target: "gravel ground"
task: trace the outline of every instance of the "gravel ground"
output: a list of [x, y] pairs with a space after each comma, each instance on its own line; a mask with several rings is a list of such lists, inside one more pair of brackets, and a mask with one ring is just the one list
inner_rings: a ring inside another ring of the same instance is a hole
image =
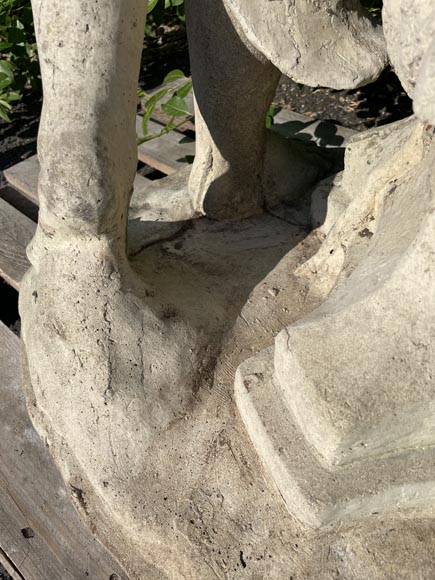
[[355, 90], [345, 91], [339, 91], [326, 88], [312, 88], [295, 83], [286, 77], [282, 77], [276, 95], [275, 101], [279, 105], [315, 118], [333, 121], [337, 124], [359, 131], [399, 120], [412, 114], [412, 102], [403, 89], [398, 78], [391, 69], [387, 69], [375, 82]]

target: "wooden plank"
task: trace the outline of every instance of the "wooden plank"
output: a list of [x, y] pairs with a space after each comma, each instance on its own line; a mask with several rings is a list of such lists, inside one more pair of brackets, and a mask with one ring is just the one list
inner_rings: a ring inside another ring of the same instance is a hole
[[[146, 142], [138, 146], [138, 158], [143, 162], [151, 166], [168, 175], [174, 173], [180, 169], [184, 168], [188, 163], [187, 158], [195, 156], [195, 141], [188, 137], [177, 131], [172, 131], [160, 137]], [[148, 125], [150, 134], [158, 134], [164, 126], [151, 120]], [[136, 129], [139, 137], [143, 136], [142, 125], [142, 119], [138, 116], [136, 120]]]
[[22, 278], [29, 266], [29, 264], [26, 254], [26, 248], [33, 236], [36, 228], [36, 224], [2, 199], [0, 197], [0, 275], [10, 284], [17, 289]]
[[[4, 175], [10, 184], [34, 203], [39, 205], [38, 194], [38, 183], [40, 168], [39, 160], [37, 155], [34, 155], [23, 161], [4, 171]], [[134, 190], [143, 190], [146, 185], [152, 181], [139, 174], [136, 174], [134, 184]]]
[[28, 199], [37, 204], [38, 204], [38, 196], [37, 192], [38, 188], [38, 183], [40, 168], [38, 157], [36, 154], [3, 171], [8, 182], [19, 191], [25, 195]]
[[[163, 125], [165, 125], [170, 121], [171, 117], [165, 113], [163, 111], [160, 107], [156, 107], [153, 112], [152, 116], [152, 120], [157, 122]], [[182, 133], [189, 132], [195, 132], [195, 125], [192, 121], [188, 120], [181, 125], [177, 127], [177, 131]]]
[[36, 204], [10, 184], [7, 184], [0, 188], [0, 197], [34, 222], [38, 221], [39, 208]]
[[0, 569], [0, 578], [3, 578], [7, 574], [14, 580], [23, 580], [23, 577], [17, 569], [13, 563], [7, 556], [5, 552], [0, 548], [0, 564], [2, 565]]
[[347, 142], [357, 131], [329, 122], [317, 119], [286, 109], [282, 109], [274, 116], [274, 123], [270, 129], [288, 138], [292, 138], [312, 141], [318, 145], [328, 148], [345, 147]]
[[70, 496], [46, 448], [34, 429], [28, 416], [20, 381], [20, 356], [19, 339], [0, 322], [0, 423], [1, 427], [0, 448], [0, 546], [3, 553], [3, 565], [15, 573], [15, 577], [32, 580], [107, 580], [114, 578], [127, 579], [125, 573], [82, 523], [71, 502]]

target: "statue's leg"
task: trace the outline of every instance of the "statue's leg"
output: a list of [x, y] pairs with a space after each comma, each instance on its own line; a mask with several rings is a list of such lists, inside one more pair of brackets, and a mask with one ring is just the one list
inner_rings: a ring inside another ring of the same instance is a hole
[[38, 260], [37, 255], [46, 249], [45, 238], [63, 240], [84, 236], [106, 242], [111, 251], [118, 256], [125, 255], [125, 240], [128, 204], [137, 162], [135, 131], [136, 92], [147, 0], [123, 0], [92, 2], [53, 0], [32, 0], [44, 88], [44, 102], [38, 143], [41, 171], [39, 186], [40, 214], [37, 238], [33, 245], [32, 263]]
[[186, 5], [190, 55], [196, 102], [195, 115], [197, 149], [189, 186], [198, 208], [202, 208], [208, 217], [216, 219], [237, 219], [258, 213], [263, 205], [262, 177], [266, 142], [265, 116], [274, 94], [279, 78], [279, 71], [250, 46], [230, 18], [221, 0], [202, 0], [198, 2], [187, 0]]
[[[137, 160], [135, 126], [136, 94], [146, 10], [146, 0], [70, 0], [36, 0], [34, 8], [44, 87], [44, 102], [39, 141], [41, 172], [39, 191], [41, 207], [37, 232], [28, 250], [31, 267], [24, 277], [20, 290], [20, 306], [26, 377], [24, 382], [31, 415], [38, 431], [46, 437], [67, 481], [88, 480], [86, 493], [106, 497], [114, 490], [127, 489], [131, 476], [143, 467], [150, 442], [192, 404], [196, 374], [204, 363], [202, 332], [175, 316], [167, 317], [164, 302], [151, 296], [143, 279], [131, 267], [126, 257], [126, 234], [127, 212]], [[101, 483], [110, 472], [113, 487], [107, 488]]]
[[[39, 432], [47, 436], [53, 445], [62, 440], [74, 456], [79, 457], [84, 471], [93, 479], [93, 454], [98, 451], [102, 458], [107, 434], [104, 417], [116, 404], [115, 396], [123, 355], [113, 335], [119, 310], [125, 319], [132, 308], [127, 290], [136, 282], [126, 260], [126, 234], [127, 212], [137, 160], [135, 130], [136, 94], [146, 10], [146, 0], [104, 0], [83, 2], [79, 0], [34, 0], [33, 6], [44, 90], [44, 100], [38, 146], [41, 168], [39, 187], [40, 212], [37, 232], [28, 249], [29, 258], [32, 266], [22, 281], [20, 292], [20, 309], [28, 379], [24, 381], [31, 415]], [[133, 333], [136, 343], [141, 325], [139, 305], [131, 323], [127, 324], [123, 334]], [[93, 431], [90, 410], [97, 418], [100, 429]], [[62, 465], [66, 455], [56, 451], [51, 450]], [[110, 465], [110, 457], [100, 462]]]

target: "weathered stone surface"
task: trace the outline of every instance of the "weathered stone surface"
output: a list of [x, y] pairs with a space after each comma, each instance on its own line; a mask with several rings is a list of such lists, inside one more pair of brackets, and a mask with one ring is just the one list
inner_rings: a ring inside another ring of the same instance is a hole
[[[426, 122], [432, 117], [430, 41], [416, 73], [419, 116], [356, 136], [348, 143], [344, 171], [315, 189], [310, 209], [316, 230], [308, 235], [306, 223], [292, 223], [266, 213], [235, 224], [196, 218], [203, 198], [181, 194], [188, 175], [174, 176], [161, 185], [162, 200], [155, 186], [133, 196], [129, 226], [138, 250], [127, 260], [127, 214], [135, 167], [134, 133], [135, 95], [146, 3], [138, 0], [90, 2], [33, 1], [45, 92], [40, 141], [40, 222], [28, 254], [32, 267], [23, 280], [20, 298], [26, 393], [30, 415], [54, 456], [81, 513], [99, 539], [121, 560], [133, 580], [164, 580], [370, 578], [433, 578], [435, 568], [434, 471], [435, 431], [433, 385], [435, 287], [433, 260], [435, 249], [434, 134]], [[273, 203], [289, 194], [274, 170], [268, 176], [269, 197], [262, 191], [268, 138], [262, 121], [250, 122], [246, 107], [262, 115], [279, 73], [244, 39], [239, 22], [230, 19], [223, 3], [205, 1], [187, 6], [199, 114], [198, 165], [192, 169], [191, 183], [207, 183], [211, 215], [228, 218], [257, 212], [268, 198]], [[292, 190], [309, 188], [325, 173], [325, 157], [292, 148], [288, 158], [299, 169]], [[242, 89], [247, 99], [233, 113], [234, 133], [229, 134], [219, 116]], [[300, 28], [307, 16], [325, 18], [314, 2], [294, 3]], [[386, 0], [386, 19], [392, 28], [403, 14]], [[337, 9], [332, 21], [348, 30], [339, 4], [326, 5]], [[146, 226], [152, 222], [168, 225], [168, 238]], [[216, 69], [204, 67], [216, 50]], [[271, 11], [281, 10], [285, 3], [267, 2]], [[265, 80], [257, 97], [255, 91], [262, 74]], [[240, 64], [246, 65], [246, 78], [240, 78]]]
[[[387, 430], [388, 417], [405, 411], [407, 404], [421, 402], [423, 410], [431, 399], [431, 387], [427, 380], [431, 330], [434, 322], [428, 316], [433, 298], [430, 270], [427, 266], [431, 251], [428, 241], [432, 227], [430, 214], [433, 205], [432, 164], [434, 149], [431, 135], [424, 135], [421, 123], [406, 121], [403, 127], [391, 128], [364, 135], [349, 146], [351, 150], [341, 187], [354, 186], [354, 198], [333, 226], [317, 254], [297, 271], [299, 275], [315, 279], [308, 282], [309, 290], [325, 294], [338, 283], [338, 288], [319, 309], [279, 335], [275, 348], [275, 375], [288, 395], [288, 402], [308, 441], [331, 463], [343, 463], [342, 454], [355, 453], [359, 456], [369, 456], [372, 447], [387, 445], [387, 432], [383, 431], [374, 444], [368, 428], [384, 422]], [[355, 432], [366, 431], [360, 438], [365, 444], [353, 452], [354, 445], [338, 443], [349, 433], [356, 441]], [[362, 150], [371, 151], [364, 166], [359, 162]], [[409, 215], [405, 226], [398, 217], [402, 215]], [[358, 182], [362, 185], [359, 193], [355, 186]], [[379, 331], [383, 320], [389, 320]], [[351, 320], [358, 322], [357, 330]]]
[[384, 41], [381, 26], [376, 26], [363, 10], [358, 0], [322, 0], [269, 1], [259, 0], [224, 0], [225, 5], [239, 24], [248, 42], [261, 54], [269, 60], [283, 73], [297, 82], [311, 86], [325, 86], [340, 89], [349, 89], [365, 84], [376, 79], [385, 66], [387, 61]]
[[417, 0], [411, 3], [400, 0], [385, 0], [383, 12], [384, 28], [391, 61], [403, 85], [410, 96], [414, 98], [414, 110], [421, 120], [428, 123], [435, 123], [435, 90], [434, 86], [435, 70], [434, 60], [435, 52], [435, 5], [429, 0]]
[[186, 4], [188, 34], [195, 95], [195, 121], [197, 150], [190, 181], [190, 190], [197, 207], [202, 209], [211, 218], [234, 219], [241, 218], [261, 212], [264, 200], [262, 182], [266, 137], [265, 116], [274, 94], [279, 78], [279, 71], [268, 61], [253, 54], [246, 46], [221, 1], [205, 0], [200, 3], [188, 0]]
[[[433, 216], [435, 207], [434, 174], [435, 143], [433, 133], [414, 118], [355, 137], [349, 144], [344, 174], [335, 188], [348, 191], [348, 204], [338, 216], [317, 253], [296, 271], [308, 288], [313, 300], [323, 301], [321, 306], [277, 335], [274, 346], [239, 366], [236, 379], [236, 400], [244, 422], [266, 470], [276, 484], [290, 514], [308, 529], [323, 530], [336, 539], [338, 529], [346, 529], [347, 554], [343, 561], [345, 574], [363, 576], [364, 560], [370, 568], [370, 578], [412, 577], [421, 565], [411, 550], [400, 560], [402, 569], [395, 568], [400, 544], [397, 540], [381, 547], [383, 564], [374, 566], [371, 556], [375, 531], [395, 527], [398, 520], [409, 545], [415, 546], [415, 528], [425, 529], [422, 519], [433, 518], [433, 492], [435, 433], [433, 416], [432, 365], [435, 298], [432, 261], [435, 245]], [[370, 520], [373, 533], [364, 532], [367, 554], [362, 560], [353, 552]], [[420, 532], [430, 541], [434, 528]], [[330, 195], [344, 200], [342, 191]], [[427, 570], [435, 570], [433, 562]]]
[[414, 111], [421, 120], [430, 124], [435, 124], [435, 89], [433, 81], [435, 77], [435, 41], [432, 41], [422, 59], [414, 95]]
[[[264, 121], [278, 82], [280, 70], [297, 81], [314, 86], [322, 85], [337, 88], [353, 88], [375, 79], [386, 65], [387, 59], [382, 30], [364, 15], [358, 2], [298, 0], [294, 2], [255, 0], [204, 0], [199, 3], [187, 0], [186, 4], [191, 62], [196, 97], [195, 112], [197, 141], [198, 145], [189, 187], [197, 209], [202, 209], [208, 217], [215, 219], [232, 219], [241, 218], [261, 212], [270, 189], [270, 174], [275, 175], [282, 191], [287, 183], [290, 193], [295, 179], [288, 177], [294, 147], [288, 142], [289, 153], [277, 152], [274, 139], [268, 139]], [[294, 173], [305, 176], [305, 192], [319, 176], [319, 166], [312, 165], [309, 154], [298, 160], [306, 166], [303, 173], [294, 168]]]
[[409, 2], [402, 0], [385, 0], [383, 8], [383, 22], [389, 57], [402, 83], [409, 95], [413, 97], [421, 64], [421, 61], [433, 40], [435, 30], [434, 17], [434, 6], [430, 0], [416, 0]]

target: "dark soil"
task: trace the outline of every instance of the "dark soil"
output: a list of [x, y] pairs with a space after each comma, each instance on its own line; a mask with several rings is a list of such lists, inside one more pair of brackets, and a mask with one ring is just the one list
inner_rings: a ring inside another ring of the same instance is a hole
[[32, 155], [36, 152], [36, 142], [41, 106], [41, 102], [30, 97], [27, 97], [17, 106], [11, 114], [11, 124], [0, 120], [0, 186], [4, 185], [3, 170], [8, 168]]
[[8, 574], [1, 564], [0, 565], [0, 580], [12, 580], [11, 576]]
[[153, 32], [151, 36], [145, 38], [144, 49], [142, 55], [141, 69], [139, 79], [139, 84], [142, 89], [149, 90], [158, 86], [163, 82], [164, 78], [171, 70], [178, 69], [182, 70], [186, 76], [190, 76], [190, 68], [187, 39], [185, 28], [179, 24], [162, 26]]
[[341, 91], [325, 88], [311, 88], [294, 82], [286, 77], [282, 77], [276, 94], [275, 101], [277, 105], [299, 112], [311, 117], [333, 122], [337, 124], [359, 131], [402, 119], [412, 114], [412, 102], [405, 92], [394, 72], [390, 68], [383, 72], [377, 81], [355, 90]]

